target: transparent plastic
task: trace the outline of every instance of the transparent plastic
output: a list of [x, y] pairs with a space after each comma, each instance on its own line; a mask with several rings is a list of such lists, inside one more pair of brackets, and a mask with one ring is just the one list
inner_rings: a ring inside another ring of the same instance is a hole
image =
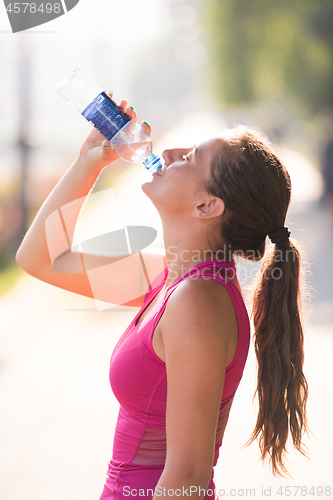
[[103, 88], [99, 85], [97, 83], [91, 73], [80, 65], [78, 65], [57, 85], [56, 90], [60, 96], [81, 113], [85, 110], [90, 103], [99, 95], [103, 92]]
[[125, 125], [119, 131], [111, 140], [112, 144], [118, 155], [127, 161], [136, 163], [138, 162], [142, 162], [152, 153], [152, 143], [150, 135], [140, 126], [131, 120]]
[[142, 127], [137, 124], [124, 112], [120, 109], [117, 105], [95, 80], [89, 71], [79, 65], [62, 81], [59, 84], [56, 89], [59, 95], [75, 108], [107, 139], [112, 143], [114, 148], [120, 157], [127, 161], [135, 163], [143, 162], [146, 168], [153, 173], [157, 172], [163, 165], [161, 159], [152, 153], [152, 141], [150, 136]]

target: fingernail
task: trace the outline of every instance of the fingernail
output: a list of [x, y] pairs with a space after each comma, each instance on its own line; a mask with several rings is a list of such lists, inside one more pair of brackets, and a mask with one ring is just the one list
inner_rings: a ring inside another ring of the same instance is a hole
[[107, 144], [109, 143], [104, 143], [102, 144], [104, 149], [109, 150], [111, 147], [112, 146]]
[[145, 120], [143, 123], [146, 128], [148, 125], [148, 124]]
[[109, 94], [113, 96], [113, 91], [109, 91]]
[[133, 106], [129, 106], [132, 110], [133, 112], [134, 110]]

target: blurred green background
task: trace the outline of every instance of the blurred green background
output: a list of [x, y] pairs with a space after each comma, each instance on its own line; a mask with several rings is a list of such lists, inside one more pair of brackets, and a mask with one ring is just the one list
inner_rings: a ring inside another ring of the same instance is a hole
[[[217, 111], [229, 127], [236, 121], [260, 127], [274, 142], [287, 144], [303, 153], [324, 176], [327, 195], [331, 194], [332, 175], [325, 163], [325, 151], [333, 136], [332, 112], [333, 104], [333, 3], [328, 0], [309, 1], [237, 0], [213, 0], [188, 2], [184, 0], [162, 1], [158, 7], [147, 1], [140, 8], [132, 2], [106, 4], [101, 1], [92, 9], [82, 0], [76, 11], [43, 26], [14, 35], [2, 30], [0, 57], [3, 77], [1, 83], [1, 151], [0, 272], [13, 265], [13, 256], [38, 207], [58, 179], [81, 140], [88, 126], [63, 105], [54, 91], [55, 84], [78, 62], [84, 62], [102, 85], [114, 87], [115, 98], [128, 97], [135, 106], [139, 115], [153, 123], [155, 140], [171, 128], [187, 113]], [[99, 19], [103, 9], [110, 18], [110, 22]], [[2, 25], [7, 28], [4, 9]], [[52, 28], [60, 31], [45, 31]]]
[[[151, 122], [155, 153], [159, 153], [166, 147], [189, 146], [239, 122], [260, 129], [276, 144], [292, 178], [293, 196], [287, 223], [294, 237], [303, 243], [309, 263], [312, 304], [306, 329], [306, 368], [310, 387], [309, 412], [316, 438], [308, 443], [313, 459], [309, 462], [290, 457], [296, 482], [278, 482], [257, 462], [259, 450], [254, 445], [244, 452], [238, 449], [247, 439], [256, 419], [251, 400], [255, 386], [255, 362], [252, 354], [234, 407], [216, 475], [220, 487], [255, 486], [260, 497], [262, 485], [292, 484], [329, 485], [332, 467], [331, 448], [333, 441], [329, 417], [332, 411], [331, 384], [332, 376], [333, 274], [333, 0], [141, 0], [83, 0], [67, 14], [47, 24], [13, 35], [2, 4], [0, 8], [0, 227], [0, 393], [5, 409], [0, 420], [0, 467], [5, 473], [0, 481], [0, 496], [5, 500], [99, 498], [110, 453], [117, 406], [111, 395], [107, 378], [108, 361], [112, 347], [137, 310], [118, 307], [98, 313], [94, 301], [58, 290], [27, 275], [15, 264], [14, 255], [40, 206], [75, 158], [90, 125], [56, 95], [55, 86], [78, 63], [85, 65], [107, 91], [112, 90], [117, 101], [125, 96], [135, 108], [139, 119]], [[162, 246], [161, 228], [155, 210], [140, 191], [140, 184], [149, 174], [139, 165], [131, 166], [120, 160], [112, 175], [105, 168], [94, 189], [95, 193], [113, 187], [125, 223], [152, 225], [160, 231], [155, 246]], [[106, 222], [111, 215], [96, 203], [97, 217], [87, 217], [80, 225], [78, 241]], [[245, 291], [259, 267], [238, 263], [238, 273]]]
[[[72, 110], [65, 108], [54, 91], [55, 84], [78, 62], [84, 62], [103, 85], [112, 87], [116, 98], [127, 96], [135, 106], [139, 115], [153, 123], [155, 140], [171, 128], [188, 112], [217, 111], [229, 127], [236, 121], [260, 127], [274, 142], [287, 144], [303, 153], [323, 175], [328, 196], [332, 190], [331, 170], [325, 163], [325, 152], [333, 136], [332, 112], [333, 104], [333, 4], [330, 0], [304, 1], [243, 0], [163, 1], [157, 6], [148, 1], [139, 7], [132, 2], [96, 3], [95, 9], [82, 0], [76, 10], [46, 25], [14, 35], [3, 30], [0, 57], [2, 71], [1, 92], [1, 149], [0, 270], [12, 267], [14, 254], [38, 207], [62, 172], [87, 129], [87, 125], [79, 121]], [[2, 26], [7, 27], [4, 8]], [[99, 16], [105, 10], [106, 20]]]

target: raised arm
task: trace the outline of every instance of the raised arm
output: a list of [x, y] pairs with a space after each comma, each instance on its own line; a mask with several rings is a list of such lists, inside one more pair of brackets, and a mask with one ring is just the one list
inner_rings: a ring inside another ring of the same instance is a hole
[[[119, 255], [115, 257], [90, 254], [72, 247], [74, 231], [81, 209], [102, 170], [119, 158], [111, 144], [107, 140], [108, 150], [102, 146], [105, 139], [96, 129], [92, 129], [82, 145], [78, 157], [64, 175], [45, 201], [24, 238], [16, 254], [16, 261], [27, 273], [41, 280], [61, 288], [106, 302], [136, 306], [142, 306], [143, 296], [148, 288], [147, 275], [144, 271], [139, 255], [124, 255], [124, 259], [119, 259]], [[135, 112], [127, 104], [127, 100], [121, 100], [120, 107], [136, 120]], [[145, 264], [154, 268], [156, 274], [156, 258], [152, 265], [148, 257]], [[150, 126], [146, 128], [150, 133]]]
[[[218, 283], [211, 280], [196, 279], [183, 281], [171, 296], [160, 325], [164, 348], [168, 384], [167, 399], [166, 425], [167, 456], [164, 470], [160, 478], [154, 500], [157, 500], [159, 491], [177, 490], [178, 498], [187, 498], [185, 491], [191, 492], [191, 498], [196, 499], [203, 498], [202, 491], [207, 489], [211, 478], [215, 445], [215, 438], [226, 368], [235, 354], [237, 346], [238, 330], [235, 312], [228, 292]], [[163, 498], [172, 498], [167, 495]]]

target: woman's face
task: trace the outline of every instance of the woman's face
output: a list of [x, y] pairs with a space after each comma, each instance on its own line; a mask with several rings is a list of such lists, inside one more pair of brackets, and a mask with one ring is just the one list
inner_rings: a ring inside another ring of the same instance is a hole
[[218, 147], [221, 147], [219, 139], [211, 139], [196, 146], [189, 148], [185, 148], [167, 149], [162, 153], [165, 163], [164, 167], [159, 170], [158, 173], [153, 175], [151, 181], [146, 183], [142, 184], [142, 189], [147, 195], [158, 209], [170, 213], [175, 212], [178, 216], [186, 212], [191, 213], [194, 207], [203, 197], [207, 197], [207, 193], [203, 190], [204, 183], [210, 176], [210, 163]]

